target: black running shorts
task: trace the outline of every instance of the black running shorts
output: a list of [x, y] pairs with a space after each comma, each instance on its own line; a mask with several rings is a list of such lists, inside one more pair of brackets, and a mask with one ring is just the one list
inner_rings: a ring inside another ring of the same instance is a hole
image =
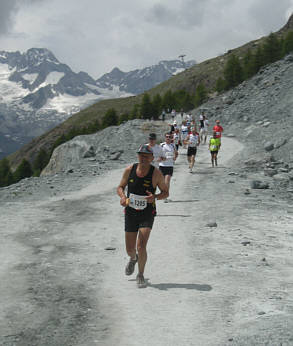
[[218, 151], [210, 151], [211, 155], [216, 154], [218, 154]]
[[195, 147], [188, 147], [187, 154], [187, 156], [193, 156], [194, 155], [195, 156], [197, 152], [197, 148]]
[[154, 221], [154, 215], [146, 215], [138, 216], [128, 215], [126, 212], [125, 217], [125, 232], [136, 232], [141, 228], [148, 228], [152, 229], [152, 228]]
[[162, 172], [163, 176], [169, 175], [172, 176], [173, 174], [173, 167], [163, 166], [159, 166], [160, 171]]

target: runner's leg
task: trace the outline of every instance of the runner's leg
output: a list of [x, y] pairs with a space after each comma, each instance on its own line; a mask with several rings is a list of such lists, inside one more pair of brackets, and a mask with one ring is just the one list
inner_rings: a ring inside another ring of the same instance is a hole
[[139, 274], [143, 274], [144, 272], [145, 265], [147, 260], [147, 253], [146, 248], [149, 237], [150, 236], [151, 228], [141, 228], [139, 229], [137, 245], [138, 257], [138, 264]]
[[171, 175], [165, 175], [165, 182], [168, 188], [168, 191], [170, 187]]
[[211, 153], [211, 157], [212, 167], [214, 167], [214, 155], [212, 151]]
[[138, 232], [125, 232], [125, 238], [126, 250], [127, 254], [131, 257], [131, 259], [135, 260], [136, 258], [136, 248], [137, 236]]
[[195, 155], [192, 155], [190, 158], [190, 169], [192, 170], [194, 166], [195, 160]]

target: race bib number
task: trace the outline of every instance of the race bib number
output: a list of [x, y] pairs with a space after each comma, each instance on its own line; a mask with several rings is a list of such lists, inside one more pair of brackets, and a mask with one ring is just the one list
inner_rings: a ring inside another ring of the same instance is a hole
[[216, 132], [216, 135], [221, 135], [221, 132]]
[[213, 150], [217, 149], [217, 145], [213, 145], [212, 144], [211, 149], [215, 149]]
[[173, 159], [173, 155], [174, 157], [173, 152], [166, 152], [165, 156], [166, 154], [166, 159], [170, 160]]
[[137, 210], [142, 210], [146, 208], [147, 206], [147, 200], [145, 198], [146, 196], [135, 195], [135, 194], [130, 193], [129, 198], [129, 207], [130, 207]]
[[196, 147], [198, 139], [197, 136], [192, 136], [191, 138], [190, 136], [189, 142], [189, 146], [192, 147]]

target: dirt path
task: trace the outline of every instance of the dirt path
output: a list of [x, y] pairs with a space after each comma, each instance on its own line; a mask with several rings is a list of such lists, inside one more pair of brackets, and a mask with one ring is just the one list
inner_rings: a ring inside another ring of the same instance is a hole
[[[158, 202], [158, 213], [148, 247], [149, 260], [146, 267], [147, 289], [136, 289], [135, 276], [129, 278], [123, 274], [127, 258], [124, 248], [123, 214], [115, 190], [123, 170], [114, 170], [106, 176], [97, 178], [87, 188], [67, 195], [51, 198], [44, 202], [11, 203], [1, 206], [0, 287], [0, 345], [78, 345], [82, 346], [99, 345], [205, 345], [289, 345], [293, 343], [293, 306], [292, 241], [293, 237], [292, 214], [284, 213], [288, 208], [271, 196], [270, 191], [254, 193], [248, 196], [243, 193], [249, 185], [246, 179], [233, 174], [233, 158], [243, 147], [232, 138], [225, 138], [219, 160], [219, 168], [210, 168], [209, 154], [206, 146], [201, 146], [193, 175], [188, 172], [184, 152], [179, 156], [171, 186], [171, 203]], [[218, 227], [205, 227], [209, 222], [217, 222]]]

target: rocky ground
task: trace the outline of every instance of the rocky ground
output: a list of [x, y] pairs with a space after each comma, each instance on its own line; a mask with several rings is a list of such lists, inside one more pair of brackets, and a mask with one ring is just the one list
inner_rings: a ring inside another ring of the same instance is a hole
[[64, 183], [55, 178], [52, 189], [41, 179], [35, 191], [29, 188], [19, 191], [19, 196], [1, 201], [1, 281], [0, 344], [7, 345], [148, 345], [289, 345], [293, 343], [292, 324], [292, 228], [293, 206], [278, 197], [272, 189], [251, 189], [251, 181], [256, 177], [254, 172], [244, 173], [235, 159], [245, 152], [243, 145], [231, 138], [224, 138], [218, 168], [211, 168], [207, 146], [201, 145], [194, 174], [188, 173], [185, 152], [181, 149], [171, 187], [171, 203], [158, 203], [158, 214], [149, 245], [149, 260], [146, 271], [147, 289], [138, 290], [132, 277], [124, 277], [124, 267], [127, 261], [124, 248], [123, 215], [115, 190], [122, 173], [121, 167], [96, 176], [78, 177], [74, 172], [66, 174]]
[[96, 135], [79, 137], [57, 149], [42, 177], [26, 179], [12, 186], [0, 189], [0, 220], [1, 226], [0, 267], [0, 344], [8, 346], [75, 345], [205, 345], [210, 346], [293, 345], [293, 285], [292, 263], [293, 237], [292, 141], [290, 134], [292, 127], [292, 98], [293, 64], [290, 56], [264, 70], [250, 81], [204, 105], [212, 122], [219, 116], [224, 127], [226, 136], [219, 157], [220, 166], [215, 170], [210, 167], [209, 154], [206, 145], [200, 146], [194, 174], [188, 173], [185, 152], [181, 149], [171, 187], [171, 203], [158, 203], [158, 214], [149, 244], [149, 260], [146, 271], [147, 289], [137, 290], [133, 278], [124, 277], [124, 269], [127, 259], [124, 248], [123, 215], [115, 190], [125, 166], [134, 160], [137, 146], [146, 140], [148, 133], [154, 131], [162, 135], [169, 125], [162, 122], [145, 122], [136, 120], [116, 128], [109, 128]]

